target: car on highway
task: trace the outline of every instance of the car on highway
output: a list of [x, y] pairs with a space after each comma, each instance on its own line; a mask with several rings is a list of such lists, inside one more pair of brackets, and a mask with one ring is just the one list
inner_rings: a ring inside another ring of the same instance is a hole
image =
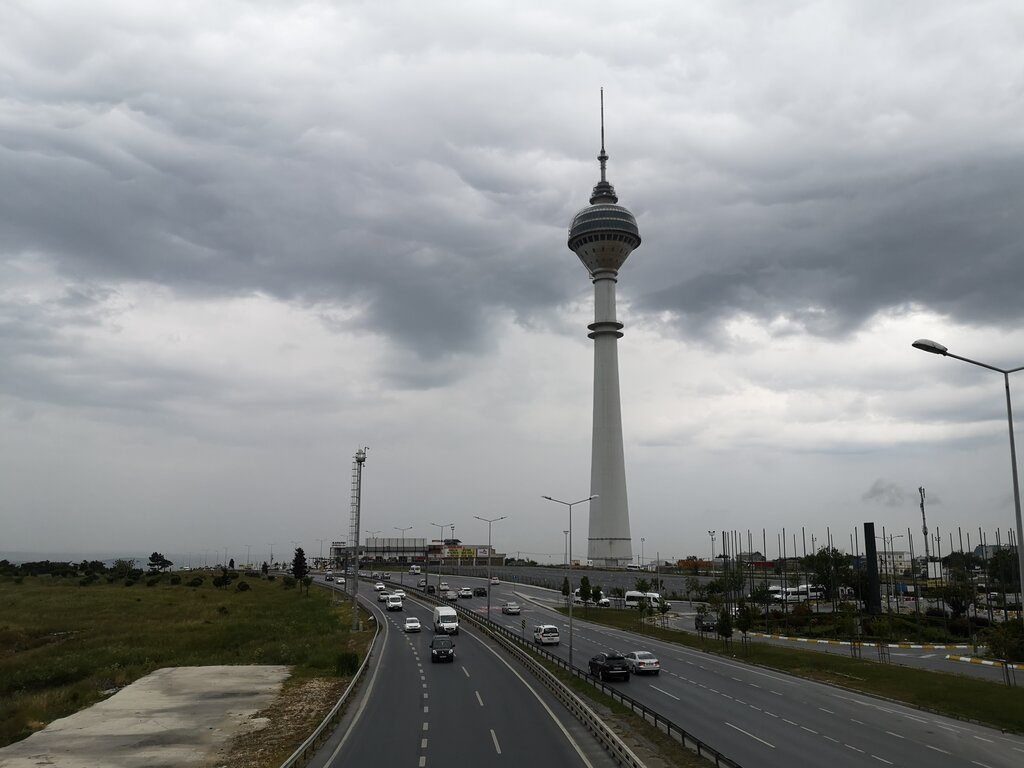
[[490, 578], [490, 582], [488, 582], [492, 585], [496, 585], [500, 584], [500, 581], [498, 577], [495, 576]]
[[473, 587], [472, 592], [473, 596], [486, 597], [488, 593], [486, 587]]
[[660, 671], [660, 662], [654, 654], [648, 651], [632, 651], [625, 654], [624, 658], [629, 669], [632, 674], [647, 674], [658, 675]]
[[378, 591], [378, 602], [386, 602], [391, 595], [391, 593], [387, 591]]
[[455, 654], [455, 646], [450, 637], [443, 635], [435, 635], [431, 641], [430, 645], [431, 653], [431, 662], [454, 662]]
[[436, 593], [436, 589], [434, 585], [427, 585], [425, 588], [425, 593], [428, 594], [434, 594]]
[[334, 576], [332, 572], [328, 571], [325, 575], [325, 581], [330, 582], [334, 581]]
[[448, 590], [444, 595], [445, 599], [452, 600], [458, 600], [458, 593], [453, 590]]
[[404, 632], [421, 632], [421, 624], [418, 618], [409, 616], [405, 619], [404, 626]]
[[418, 582], [418, 587], [422, 588], [427, 586], [427, 580], [425, 579], [420, 579]]
[[630, 673], [629, 668], [622, 654], [613, 651], [599, 653], [590, 659], [588, 665], [590, 674], [604, 681], [614, 678], [628, 680]]
[[382, 582], [378, 582], [374, 584], [374, 589], [379, 592], [385, 590], [385, 586]]
[[553, 625], [539, 625], [534, 627], [533, 633], [534, 643], [540, 645], [544, 645], [551, 644], [558, 645], [560, 641], [560, 636], [558, 628]]
[[387, 611], [403, 610], [403, 599], [395, 594], [389, 594], [385, 601], [385, 606]]
[[459, 588], [458, 595], [459, 598], [473, 598], [473, 590], [468, 587]]
[[445, 581], [441, 581], [439, 587], [442, 592], [446, 592], [450, 589], [449, 584]]
[[406, 598], [406, 594], [403, 589], [396, 589], [392, 591], [392, 594], [404, 599]]
[[389, 572], [384, 572], [381, 578], [384, 580], [390, 581], [391, 579], [392, 574]]
[[511, 615], [519, 615], [521, 612], [521, 608], [519, 604], [513, 601], [502, 603], [501, 610], [502, 614]]

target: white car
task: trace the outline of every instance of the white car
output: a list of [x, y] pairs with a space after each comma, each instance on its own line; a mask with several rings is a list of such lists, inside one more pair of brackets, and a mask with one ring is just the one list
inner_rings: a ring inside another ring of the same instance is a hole
[[419, 619], [415, 617], [406, 617], [404, 624], [404, 632], [421, 632], [421, 625]]
[[392, 591], [392, 594], [404, 599], [406, 598], [406, 593], [401, 589], [397, 589]]
[[448, 590], [445, 594], [445, 598], [449, 600], [454, 600], [458, 599], [458, 593], [453, 590]]
[[472, 598], [473, 594], [472, 589], [468, 587], [462, 587], [458, 592], [458, 598]]
[[496, 585], [500, 584], [500, 582], [499, 578], [495, 576], [496, 577], [491, 577], [490, 582], [491, 585]]
[[425, 579], [421, 579], [418, 581], [418, 585], [421, 589], [422, 588], [427, 586], [427, 580]]
[[558, 645], [560, 641], [560, 636], [558, 628], [553, 625], [539, 625], [534, 628], [533, 636], [535, 644], [539, 644], [543, 645], [550, 644]]
[[391, 593], [386, 591], [379, 591], [378, 594], [378, 602], [386, 602], [389, 597], [391, 597]]
[[382, 582], [378, 582], [374, 585], [374, 589], [379, 592], [385, 590], [385, 586]]
[[624, 658], [631, 673], [636, 674], [647, 674], [658, 675], [660, 671], [660, 662], [654, 654], [648, 651], [634, 651], [625, 654]]
[[442, 581], [439, 588], [442, 592], [446, 592], [450, 589], [449, 585], [446, 581]]

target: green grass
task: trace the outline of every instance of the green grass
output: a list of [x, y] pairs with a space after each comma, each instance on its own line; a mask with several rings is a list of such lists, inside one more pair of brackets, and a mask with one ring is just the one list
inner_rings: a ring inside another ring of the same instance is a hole
[[210, 575], [201, 587], [173, 586], [166, 575], [157, 586], [97, 583], [82, 588], [76, 579], [26, 577], [20, 585], [10, 580], [0, 582], [0, 746], [18, 741], [51, 721], [82, 709], [102, 698], [105, 691], [126, 685], [161, 667], [221, 664], [280, 664], [293, 666], [293, 678], [345, 675], [344, 652], [355, 652], [362, 658], [371, 633], [349, 634], [351, 616], [347, 602], [332, 608], [328, 592], [313, 589], [309, 595], [283, 586], [281, 580], [239, 579], [248, 583], [250, 591], [237, 592], [235, 582], [225, 589], [214, 589]]
[[956, 717], [982, 722], [1004, 730], [1019, 732], [1024, 728], [1024, 693], [1020, 688], [964, 676], [909, 668], [870, 660], [869, 656], [875, 653], [873, 646], [864, 646], [861, 658], [776, 646], [755, 642], [742, 645], [738, 631], [728, 645], [719, 638], [701, 638], [696, 635], [639, 623], [636, 610], [594, 609], [573, 611], [575, 616], [594, 622], [635, 632], [707, 652], [747, 661], [799, 676], [880, 696]]

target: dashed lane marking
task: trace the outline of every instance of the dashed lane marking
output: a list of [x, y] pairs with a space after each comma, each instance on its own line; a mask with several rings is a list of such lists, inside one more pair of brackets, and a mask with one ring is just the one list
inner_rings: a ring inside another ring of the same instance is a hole
[[674, 695], [654, 685], [650, 685], [650, 689], [651, 688], [677, 701], [681, 701], [680, 697]]
[[768, 742], [729, 722], [725, 722], [726, 725], [761, 743], [771, 748], [775, 748], [775, 745]]
[[484, 704], [480, 695], [479, 691], [475, 691], [476, 697], [478, 701], [480, 706], [483, 708]]
[[493, 743], [497, 754], [500, 755], [501, 751], [499, 743], [496, 735], [494, 729], [491, 729], [490, 731], [492, 738]]

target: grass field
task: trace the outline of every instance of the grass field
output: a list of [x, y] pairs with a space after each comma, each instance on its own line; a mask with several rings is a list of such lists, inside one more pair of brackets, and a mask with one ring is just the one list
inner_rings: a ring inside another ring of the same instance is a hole
[[90, 705], [110, 692], [162, 667], [219, 664], [292, 664], [294, 678], [349, 676], [364, 655], [372, 632], [350, 633], [351, 616], [347, 602], [332, 607], [329, 593], [319, 588], [308, 593], [286, 588], [280, 579], [241, 578], [250, 588], [239, 592], [237, 581], [225, 588], [213, 587], [210, 574], [199, 588], [172, 584], [166, 575], [155, 585], [98, 582], [82, 588], [77, 580], [46, 576], [0, 581], [0, 746], [18, 741], [48, 723]]
[[881, 696], [945, 714], [985, 723], [1001, 729], [1018, 732], [1024, 731], [1024, 692], [1019, 688], [958, 675], [940, 673], [881, 663], [865, 658], [872, 651], [866, 648], [862, 659], [793, 648], [785, 648], [754, 642], [743, 645], [737, 631], [728, 646], [719, 638], [705, 638], [675, 630], [639, 623], [636, 610], [591, 609], [573, 611], [576, 617], [636, 632], [708, 652], [733, 657], [807, 678]]

